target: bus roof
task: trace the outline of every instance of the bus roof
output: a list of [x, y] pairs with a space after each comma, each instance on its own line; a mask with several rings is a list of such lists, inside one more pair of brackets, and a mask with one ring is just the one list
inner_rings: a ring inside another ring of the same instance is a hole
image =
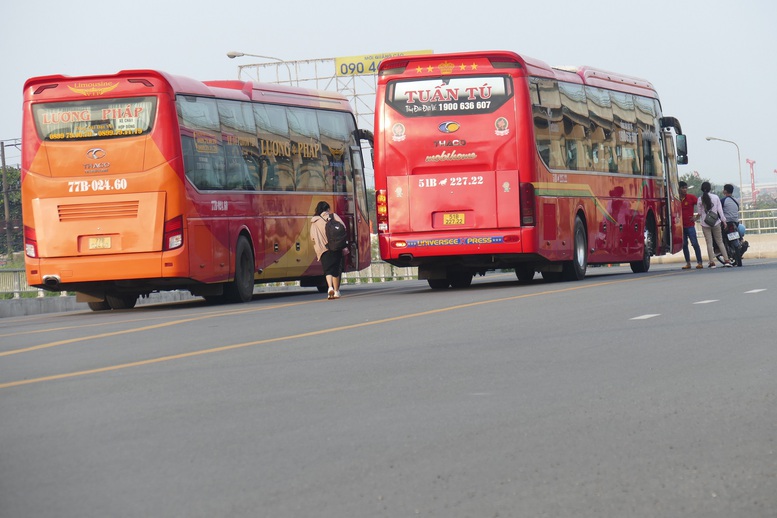
[[[56, 90], [60, 84], [77, 82], [87, 86], [110, 80], [123, 79], [147, 80], [152, 92], [166, 91], [172, 94], [180, 94], [257, 101], [344, 110], [351, 110], [349, 100], [340, 93], [275, 84], [255, 83], [251, 81], [227, 80], [202, 81], [157, 70], [139, 69], [135, 70], [123, 70], [113, 74], [99, 74], [84, 76], [53, 75], [34, 77], [27, 80], [24, 86], [25, 95], [33, 96], [45, 91]], [[49, 92], [49, 98], [74, 93], [69, 89], [63, 89], [59, 92]], [[155, 79], [161, 80], [162, 84], [153, 83]]]
[[524, 69], [527, 76], [541, 77], [631, 93], [657, 98], [657, 94], [652, 84], [647, 80], [626, 75], [607, 71], [589, 66], [550, 66], [544, 61], [510, 51], [498, 50], [439, 54], [399, 56], [388, 58], [382, 61], [379, 66], [379, 75], [402, 69], [408, 69], [410, 63], [416, 63], [427, 62], [431, 60], [454, 63], [459, 60], [476, 59], [487, 59], [494, 63], [514, 62]]

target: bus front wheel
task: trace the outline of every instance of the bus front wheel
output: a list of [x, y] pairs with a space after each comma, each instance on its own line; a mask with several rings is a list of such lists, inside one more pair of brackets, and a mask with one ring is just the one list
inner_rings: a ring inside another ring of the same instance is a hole
[[646, 225], [644, 233], [644, 244], [642, 260], [631, 262], [630, 265], [632, 272], [637, 273], [644, 273], [649, 270], [651, 261], [651, 256], [653, 253], [656, 234], [652, 219], [649, 219]]

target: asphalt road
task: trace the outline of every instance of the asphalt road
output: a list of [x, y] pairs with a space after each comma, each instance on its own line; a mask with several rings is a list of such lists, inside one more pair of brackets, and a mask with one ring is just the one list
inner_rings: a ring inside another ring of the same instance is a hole
[[520, 285], [512, 274], [490, 274], [463, 290], [431, 291], [423, 280], [346, 287], [339, 301], [305, 289], [258, 295], [248, 304], [215, 306], [193, 301], [99, 313], [87, 311], [0, 319], [0, 517], [93, 517], [565, 517], [777, 517], [777, 352], [774, 309], [777, 305], [777, 260], [752, 260], [744, 268], [680, 271], [678, 265], [655, 265], [648, 274], [632, 274], [628, 268], [591, 268], [584, 282]]

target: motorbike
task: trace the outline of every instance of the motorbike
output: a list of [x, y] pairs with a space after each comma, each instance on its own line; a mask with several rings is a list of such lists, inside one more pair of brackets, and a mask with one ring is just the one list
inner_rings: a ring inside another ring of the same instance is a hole
[[[742, 223], [729, 222], [725, 225], [721, 224], [723, 241], [728, 256], [732, 265], [742, 267], [742, 257], [749, 247], [749, 243], [744, 238], [746, 230]], [[714, 250], [718, 261], [724, 265], [723, 253], [718, 249], [717, 243], [714, 243]]]

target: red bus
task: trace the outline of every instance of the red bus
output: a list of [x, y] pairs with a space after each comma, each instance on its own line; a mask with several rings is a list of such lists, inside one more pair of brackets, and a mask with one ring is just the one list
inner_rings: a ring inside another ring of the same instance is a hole
[[54, 291], [73, 291], [94, 310], [133, 308], [138, 298], [154, 291], [183, 289], [212, 301], [250, 301], [256, 283], [298, 280], [302, 286], [327, 287], [309, 238], [309, 222], [318, 201], [326, 200], [345, 221], [351, 234], [351, 250], [345, 271], [361, 270], [370, 264], [370, 241], [361, 139], [371, 140], [372, 134], [358, 129], [348, 100], [340, 94], [239, 81], [198, 81], [148, 69], [82, 77], [55, 75], [28, 79], [24, 87], [22, 162], [22, 191], [26, 274], [30, 285]]
[[382, 259], [396, 266], [418, 267], [418, 274], [434, 289], [469, 286], [474, 275], [497, 269], [514, 269], [519, 281], [531, 281], [537, 272], [550, 281], [583, 279], [589, 264], [630, 263], [633, 272], [647, 272], [651, 256], [680, 251], [682, 240], [677, 165], [687, 163], [686, 140], [676, 119], [662, 116], [658, 95], [650, 82], [588, 67], [559, 69], [506, 50], [388, 58], [379, 65], [375, 115], [375, 175], [378, 242]]

